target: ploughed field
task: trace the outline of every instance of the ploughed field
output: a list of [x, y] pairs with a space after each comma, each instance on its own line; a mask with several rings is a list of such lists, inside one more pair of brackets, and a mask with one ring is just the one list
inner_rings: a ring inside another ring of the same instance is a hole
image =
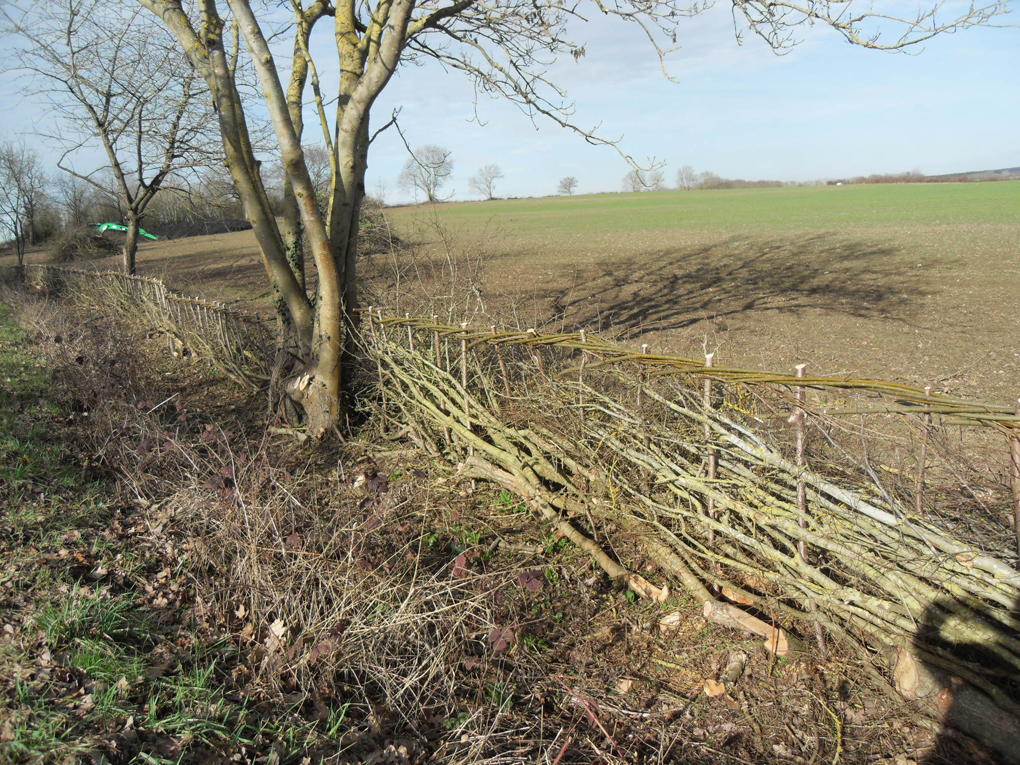
[[421, 207], [387, 211], [394, 226], [438, 241], [431, 223], [437, 217], [459, 242], [481, 243], [491, 256], [481, 271], [482, 297], [489, 312], [515, 315], [523, 325], [597, 329], [636, 343], [650, 343], [653, 351], [695, 356], [716, 350], [716, 364], [786, 370], [801, 362], [816, 374], [889, 377], [959, 395], [1006, 402], [1020, 396], [1020, 183], [852, 186], [599, 195], [443, 205], [433, 214]]
[[[814, 374], [879, 377], [933, 387], [934, 391], [1004, 403], [1020, 397], [1020, 181], [976, 184], [888, 185], [590, 195], [396, 208], [385, 211], [390, 227], [403, 241], [397, 249], [366, 255], [367, 303], [487, 324], [502, 323], [550, 330], [584, 328], [633, 344], [650, 343], [652, 351], [695, 356], [715, 350], [717, 364], [786, 370], [804, 362]], [[267, 311], [269, 294], [251, 231], [166, 242], [145, 242], [140, 249], [140, 272], [217, 299], [238, 300], [252, 310]]]

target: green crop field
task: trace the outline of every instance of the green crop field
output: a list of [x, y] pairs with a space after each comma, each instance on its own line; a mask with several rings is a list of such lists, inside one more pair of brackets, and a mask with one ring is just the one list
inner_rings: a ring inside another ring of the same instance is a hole
[[[672, 191], [638, 194], [608, 194], [452, 204], [439, 207], [441, 219], [475, 233], [494, 221], [515, 226], [515, 234], [525, 240], [572, 239], [577, 236], [610, 236], [651, 231], [659, 235], [678, 229], [782, 232], [800, 229], [837, 229], [868, 227], [936, 226], [958, 224], [1016, 224], [1020, 218], [1020, 182], [973, 184], [899, 184], [680, 192]], [[390, 215], [399, 224], [420, 215], [420, 208], [396, 208]]]

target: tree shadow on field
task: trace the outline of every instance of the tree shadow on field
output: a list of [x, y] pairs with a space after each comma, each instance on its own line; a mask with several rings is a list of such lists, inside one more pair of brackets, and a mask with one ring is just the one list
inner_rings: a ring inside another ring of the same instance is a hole
[[926, 294], [924, 273], [909, 265], [899, 247], [849, 240], [825, 233], [812, 236], [784, 239], [731, 238], [717, 243], [683, 249], [668, 249], [602, 262], [574, 274], [574, 285], [566, 289], [546, 292], [545, 298], [551, 301], [549, 322], [598, 330], [673, 329], [688, 327], [707, 319], [722, 320], [748, 314], [771, 312], [794, 315], [813, 308], [852, 316], [908, 319], [915, 302]]

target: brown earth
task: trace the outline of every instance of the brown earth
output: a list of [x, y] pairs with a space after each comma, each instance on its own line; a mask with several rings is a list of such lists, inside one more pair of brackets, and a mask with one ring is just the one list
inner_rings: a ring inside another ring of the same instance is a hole
[[[395, 310], [432, 311], [452, 319], [553, 329], [587, 328], [630, 344], [649, 343], [653, 351], [700, 357], [706, 350], [716, 352], [716, 364], [783, 371], [805, 362], [814, 374], [883, 378], [932, 388], [938, 392], [997, 403], [1013, 402], [1020, 393], [1020, 315], [1015, 309], [1015, 296], [1020, 293], [1020, 225], [986, 224], [945, 224], [934, 229], [907, 225], [877, 227], [871, 231], [818, 229], [766, 234], [704, 229], [640, 232], [583, 242], [575, 234], [559, 238], [530, 239], [526, 229], [495, 237], [489, 232], [417, 232], [422, 245], [373, 256], [364, 268], [370, 298]], [[161, 277], [181, 291], [235, 303], [253, 312], [269, 312], [269, 290], [251, 231], [141, 244], [138, 257], [139, 274]], [[402, 209], [390, 214], [405, 229], [412, 213]], [[97, 267], [117, 268], [116, 257], [93, 262]], [[29, 254], [29, 262], [44, 262], [45, 251]], [[456, 267], [455, 285], [451, 290], [449, 262]], [[0, 256], [0, 265], [13, 263], [13, 258]], [[423, 293], [446, 299], [421, 300]], [[401, 297], [394, 295], [398, 272]]]

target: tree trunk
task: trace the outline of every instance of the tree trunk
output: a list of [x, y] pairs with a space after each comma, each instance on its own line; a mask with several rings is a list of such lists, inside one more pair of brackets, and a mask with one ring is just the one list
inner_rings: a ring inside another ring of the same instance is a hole
[[134, 275], [136, 270], [136, 256], [140, 224], [137, 218], [132, 215], [128, 215], [127, 228], [126, 236], [122, 251], [122, 260], [124, 273], [130, 275]]
[[23, 228], [19, 221], [15, 219], [14, 232], [14, 237], [17, 259], [19, 267], [24, 266], [25, 254], [26, 247], [25, 242], [25, 238], [23, 232]]

